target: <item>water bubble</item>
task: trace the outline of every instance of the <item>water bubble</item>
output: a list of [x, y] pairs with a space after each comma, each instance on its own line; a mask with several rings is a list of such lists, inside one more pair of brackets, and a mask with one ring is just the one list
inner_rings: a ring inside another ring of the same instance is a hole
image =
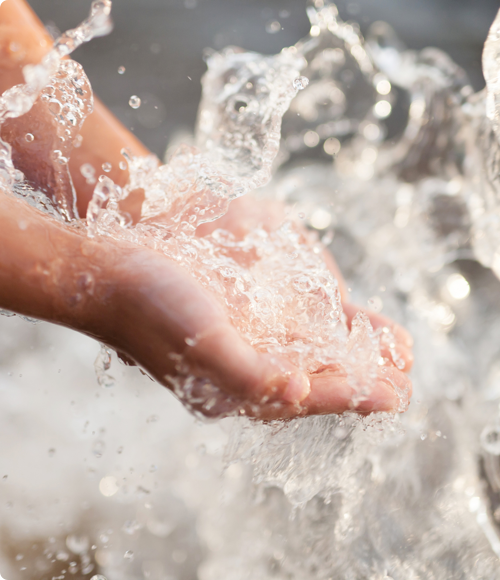
[[66, 545], [69, 550], [75, 554], [83, 554], [87, 552], [89, 548], [90, 543], [88, 537], [84, 535], [71, 534], [66, 537]]
[[126, 170], [127, 168], [128, 167], [126, 162], [124, 161], [120, 161], [119, 166], [120, 170]]
[[279, 21], [273, 20], [275, 21], [270, 21], [266, 23], [265, 29], [267, 33], [273, 34], [279, 32], [281, 29], [281, 25]]
[[392, 111], [392, 105], [386, 100], [381, 100], [376, 103], [373, 109], [375, 116], [381, 119], [388, 117]]
[[89, 179], [93, 178], [95, 175], [95, 171], [94, 167], [90, 164], [88, 163], [84, 163], [80, 168], [80, 172], [84, 178]]
[[106, 476], [100, 480], [99, 485], [99, 490], [101, 494], [105, 497], [111, 497], [116, 494], [119, 490], [117, 479], [113, 476]]
[[52, 159], [62, 165], [67, 164], [69, 160], [68, 158], [64, 156], [60, 150], [54, 150], [52, 153]]
[[338, 154], [341, 148], [341, 144], [339, 140], [338, 139], [334, 137], [329, 137], [325, 142], [323, 146], [324, 151], [329, 155], [333, 156]]
[[105, 576], [100, 574], [95, 574], [97, 575], [92, 576], [90, 580], [107, 580], [107, 578]]
[[129, 550], [127, 550], [124, 555], [124, 559], [125, 559], [131, 562], [134, 558], [134, 554], [133, 551]]
[[483, 449], [487, 452], [493, 455], [500, 455], [500, 424], [496, 424], [492, 425], [488, 425], [482, 430], [480, 437], [480, 442]]
[[59, 101], [55, 99], [51, 99], [49, 102], [48, 107], [49, 111], [54, 115], [56, 115], [60, 113], [61, 109], [61, 105]]
[[108, 162], [106, 162], [102, 164], [102, 167], [103, 171], [107, 172], [107, 173], [111, 171], [112, 169], [112, 164]]
[[332, 217], [331, 213], [327, 210], [321, 207], [314, 210], [309, 220], [310, 225], [315, 229], [320, 230], [326, 229], [330, 226], [332, 221]]
[[126, 70], [125, 66], [119, 66], [117, 70], [118, 74], [123, 75], [126, 71]]
[[129, 102], [129, 106], [134, 109], [138, 109], [141, 105], [141, 100], [138, 96], [134, 95], [130, 97]]
[[386, 95], [390, 93], [391, 91], [391, 83], [386, 79], [384, 79], [379, 81], [376, 85], [376, 89], [378, 93], [382, 95]]
[[314, 131], [311, 130], [306, 132], [303, 139], [304, 143], [307, 147], [312, 148], [316, 147], [319, 143], [320, 139], [318, 133]]
[[122, 529], [126, 534], [131, 535], [135, 534], [138, 531], [144, 526], [135, 520], [127, 520], [124, 524], [122, 528]]
[[309, 84], [309, 80], [306, 76], [301, 76], [296, 79], [295, 79], [293, 83], [293, 87], [298, 90], [302, 90], [306, 88]]
[[321, 31], [321, 30], [320, 26], [316, 25], [312, 25], [310, 30], [310, 34], [312, 37], [316, 37], [320, 35]]
[[25, 136], [25, 140], [28, 142], [33, 142], [34, 140], [34, 135], [30, 133], [27, 133]]
[[461, 274], [456, 273], [449, 276], [446, 282], [446, 287], [449, 293], [454, 299], [459, 300], [463, 300], [469, 296], [470, 292], [470, 286], [468, 282]]

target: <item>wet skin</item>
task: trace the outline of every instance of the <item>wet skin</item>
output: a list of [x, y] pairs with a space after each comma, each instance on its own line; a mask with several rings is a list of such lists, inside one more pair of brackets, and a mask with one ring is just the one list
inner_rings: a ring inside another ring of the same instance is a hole
[[[236, 331], [216, 297], [200, 286], [196, 280], [166, 256], [150, 249], [105, 237], [88, 238], [82, 225], [70, 226], [60, 223], [6, 192], [0, 193], [0, 308], [63, 325], [96, 338], [117, 350], [123, 358], [138, 365], [159, 382], [168, 386], [167, 376], [176, 375], [175, 354], [182, 353], [194, 376], [210, 378], [222, 391], [240, 400], [245, 411], [263, 418], [286, 418], [302, 414], [341, 413], [351, 408], [352, 390], [342, 369], [331, 367], [309, 376], [291, 365], [287, 360], [256, 352]], [[122, 185], [126, 182], [127, 172], [118, 169], [121, 148], [126, 147], [135, 155], [149, 154], [148, 150], [99, 103], [84, 123], [82, 147], [72, 151], [69, 169], [76, 190], [80, 215], [84, 215], [93, 187], [86, 183], [80, 172], [83, 162], [99, 168], [105, 161], [112, 164], [111, 178]], [[21, 69], [24, 64], [39, 61], [51, 44], [36, 16], [22, 0], [7, 0], [0, 8], [0, 92], [22, 81]], [[61, 170], [51, 159], [51, 117], [40, 103], [38, 107], [19, 119], [11, 120], [2, 129], [2, 137], [13, 145], [15, 163], [33, 184], [50, 190], [54, 174]], [[276, 204], [256, 204], [243, 198], [232, 203], [228, 215], [198, 229], [198, 235], [206, 235], [218, 227], [229, 229], [239, 237], [258, 224], [270, 229], [280, 226], [284, 210]], [[379, 369], [379, 378], [367, 399], [355, 409], [361, 413], [396, 410], [398, 400], [392, 384], [412, 390], [407, 374], [389, 363]], [[389, 327], [395, 335], [397, 351], [405, 362], [404, 372], [412, 365], [411, 338], [405, 330], [379, 314], [368, 313], [373, 327]], [[45, 142], [40, 141], [36, 156], [31, 153], [23, 136], [34, 123], [44, 127]], [[344, 310], [349, 324], [359, 308], [347, 302], [347, 293], [343, 290]], [[325, 260], [339, 281], [342, 291], [345, 287], [332, 257], [325, 254]], [[138, 194], [126, 210], [138, 217], [142, 197]], [[188, 346], [186, 338], [198, 336], [196, 344]], [[259, 404], [265, 396], [269, 402]], [[12, 52], [14, 38], [17, 45]]]

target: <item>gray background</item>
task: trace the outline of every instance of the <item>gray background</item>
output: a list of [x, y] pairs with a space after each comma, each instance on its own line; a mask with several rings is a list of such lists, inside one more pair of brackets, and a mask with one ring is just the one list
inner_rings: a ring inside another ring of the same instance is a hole
[[[78, 50], [75, 56], [84, 66], [96, 92], [124, 123], [130, 128], [156, 153], [161, 155], [170, 135], [179, 130], [192, 130], [200, 94], [200, 78], [205, 68], [202, 56], [204, 47], [220, 48], [231, 43], [264, 53], [274, 53], [307, 35], [309, 27], [305, 12], [305, 0], [114, 0], [113, 12], [115, 30], [108, 37], [96, 39]], [[467, 70], [474, 85], [478, 90], [484, 83], [480, 68], [481, 51], [486, 34], [500, 4], [500, 0], [339, 0], [338, 5], [342, 18], [359, 21], [364, 31], [375, 20], [384, 20], [393, 26], [407, 46], [417, 49], [432, 45], [442, 48]], [[61, 30], [73, 27], [87, 15], [91, 0], [31, 0], [31, 4], [44, 23]], [[142, 96], [143, 106], [133, 111], [128, 105], [129, 97], [134, 94]], [[279, 20], [283, 30], [273, 34], [266, 33], [266, 22]], [[118, 66], [124, 66], [127, 70], [122, 76], [117, 73]]]

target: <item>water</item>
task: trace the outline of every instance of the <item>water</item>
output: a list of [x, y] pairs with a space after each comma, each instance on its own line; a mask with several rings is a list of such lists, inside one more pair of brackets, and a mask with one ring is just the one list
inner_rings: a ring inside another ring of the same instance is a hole
[[[122, 191], [103, 175], [87, 215], [88, 233], [156, 244], [158, 251], [174, 252], [202, 284], [213, 284], [225, 299], [232, 321], [256, 348], [267, 348], [305, 366], [341, 359], [347, 367], [373, 377], [383, 340], [390, 352], [393, 337], [374, 334], [362, 316], [349, 337], [339, 312], [337, 283], [321, 262], [318, 242], [299, 239], [293, 216], [276, 232], [254, 227], [241, 240], [219, 230], [202, 239], [192, 236], [196, 225], [222, 214], [232, 199], [273, 181], [258, 192], [259, 197], [292, 203], [298, 219], [333, 249], [356, 300], [404, 322], [415, 338], [414, 398], [405, 415], [329, 416], [262, 423], [232, 416], [213, 424], [197, 424], [167, 393], [132, 369], [111, 364], [117, 386], [104, 390], [89, 377], [96, 348], [90, 340], [47, 325], [33, 327], [16, 318], [3, 318], [2, 401], [6, 427], [0, 434], [4, 474], [1, 520], [7, 523], [2, 549], [2, 576], [15, 579], [21, 572], [14, 555], [31, 549], [35, 556], [20, 561], [34, 576], [42, 571], [53, 576], [104, 574], [105, 578], [259, 578], [474, 579], [500, 577], [496, 528], [499, 515], [498, 401], [500, 397], [498, 245], [496, 161], [498, 157], [496, 64], [498, 35], [495, 24], [488, 38], [484, 66], [489, 91], [474, 95], [462, 71], [438, 50], [415, 52], [397, 50], [390, 30], [379, 28], [364, 41], [354, 25], [341, 22], [333, 5], [318, 0], [308, 8], [312, 36], [274, 58], [228, 50], [210, 56], [200, 111], [197, 148], [184, 146], [161, 168], [153, 160], [127, 159], [133, 182]], [[220, 404], [217, 386], [194, 384], [187, 375], [174, 384], [179, 399], [206, 412]], [[113, 203], [141, 183], [146, 191], [142, 223], [132, 228]], [[391, 111], [398, 106], [406, 107], [407, 123], [400, 134], [386, 141]], [[27, 198], [70, 221], [70, 202], [44, 200], [32, 191]], [[305, 333], [290, 345], [287, 333], [298, 316], [306, 316]], [[261, 258], [248, 269], [230, 255], [254, 250]], [[97, 362], [98, 374], [106, 384], [110, 354], [102, 348]], [[21, 375], [50, 381], [50, 389], [26, 386]], [[4, 174], [11, 185], [19, 182], [6, 157]], [[66, 548], [75, 558], [68, 563], [53, 556]], [[278, 296], [291, 298], [293, 309], [279, 308]], [[310, 81], [303, 91], [293, 84], [302, 75]], [[206, 187], [200, 195], [195, 187], [201, 170]], [[307, 161], [308, 150], [331, 156]], [[244, 316], [236, 309], [239, 295], [245, 298]], [[159, 236], [156, 218], [167, 214]], [[398, 105], [395, 87], [408, 97]], [[63, 373], [53, 373], [51, 355]], [[231, 401], [230, 411], [239, 410], [239, 401]], [[25, 436], [27, 425], [38, 438]]]

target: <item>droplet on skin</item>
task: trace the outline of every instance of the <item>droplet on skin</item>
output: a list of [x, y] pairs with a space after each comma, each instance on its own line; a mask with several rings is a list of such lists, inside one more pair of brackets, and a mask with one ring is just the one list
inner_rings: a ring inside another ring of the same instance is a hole
[[126, 170], [127, 168], [127, 163], [125, 161], [121, 161], [119, 164], [119, 168], [122, 170]]
[[130, 97], [129, 102], [130, 107], [134, 109], [138, 109], [141, 105], [141, 100], [138, 96], [134, 95]]
[[102, 164], [102, 168], [104, 172], [108, 173], [112, 170], [112, 166], [111, 163], [107, 162], [106, 162]]
[[80, 168], [80, 171], [83, 177], [87, 179], [92, 179], [95, 175], [95, 171], [92, 165], [88, 163], [84, 163]]
[[27, 133], [25, 136], [25, 140], [28, 142], [33, 142], [34, 140], [34, 135], [30, 133]]

